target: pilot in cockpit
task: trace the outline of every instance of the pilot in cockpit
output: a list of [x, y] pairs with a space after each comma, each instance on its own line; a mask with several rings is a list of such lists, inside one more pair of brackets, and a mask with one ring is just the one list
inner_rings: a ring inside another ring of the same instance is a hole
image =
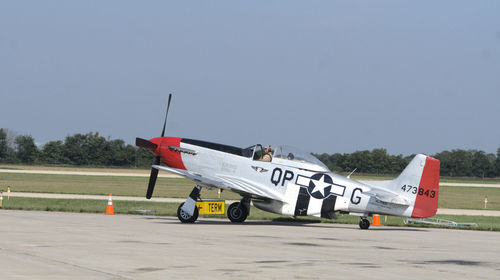
[[271, 146], [266, 146], [264, 150], [264, 154], [261, 160], [264, 161], [270, 162], [272, 159], [273, 151]]

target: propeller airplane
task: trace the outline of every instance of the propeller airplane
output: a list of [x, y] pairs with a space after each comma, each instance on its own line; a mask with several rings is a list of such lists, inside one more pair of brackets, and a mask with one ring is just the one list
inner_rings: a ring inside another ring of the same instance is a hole
[[285, 145], [265, 146], [258, 144], [243, 148], [180, 137], [165, 137], [166, 122], [172, 96], [170, 93], [161, 136], [148, 140], [136, 137], [136, 146], [147, 148], [156, 156], [150, 175], [146, 197], [151, 200], [159, 170], [171, 172], [194, 180], [195, 185], [185, 202], [179, 205], [177, 215], [182, 223], [194, 223], [198, 217], [198, 209], [195, 204], [200, 198], [200, 190], [204, 188], [211, 189], [218, 188], [232, 191], [241, 195], [241, 201], [232, 203], [228, 208], [227, 215], [231, 222], [238, 223], [244, 222], [250, 211], [250, 204], [265, 211], [290, 216], [313, 216], [331, 219], [336, 219], [336, 213], [355, 215], [360, 217], [360, 229], [368, 229], [370, 224], [367, 218], [375, 214], [419, 218], [431, 217], [436, 214], [438, 202], [440, 161], [422, 154], [416, 155], [396, 179], [383, 181], [359, 181], [333, 173], [313, 155]]

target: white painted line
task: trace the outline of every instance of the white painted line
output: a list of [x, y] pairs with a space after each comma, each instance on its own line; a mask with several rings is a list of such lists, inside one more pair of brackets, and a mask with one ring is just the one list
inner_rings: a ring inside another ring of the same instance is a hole
[[492, 216], [499, 217], [500, 215], [500, 211], [490, 210], [479, 210], [459, 209], [449, 209], [439, 208], [437, 212], [437, 214], [450, 215], [457, 215], [478, 216]]
[[440, 182], [439, 186], [450, 186], [469, 187], [483, 187], [496, 188], [500, 188], [500, 184], [482, 183], [456, 183], [444, 182]]

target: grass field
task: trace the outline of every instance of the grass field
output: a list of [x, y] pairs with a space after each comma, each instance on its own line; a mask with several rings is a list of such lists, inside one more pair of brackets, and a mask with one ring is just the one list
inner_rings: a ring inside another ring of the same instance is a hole
[[[28, 174], [8, 173], [0, 173], [0, 189], [6, 191], [8, 185], [11, 185], [11, 191], [22, 192], [40, 192], [53, 193], [106, 195], [110, 193], [120, 196], [144, 196], [147, 188], [148, 178], [144, 177], [100, 176], [72, 175]], [[488, 197], [488, 210], [500, 210], [500, 188], [464, 187], [440, 186], [439, 203], [439, 208], [474, 209], [484, 209], [484, 197]], [[154, 194], [155, 197], [161, 197], [184, 198], [189, 194], [194, 184], [192, 180], [180, 178], [158, 178]], [[221, 199], [234, 200], [241, 198], [237, 194], [227, 191], [222, 193]], [[201, 194], [203, 198], [209, 199], [218, 197], [217, 192], [203, 189]]]
[[[145, 196], [149, 178], [143, 177], [103, 176], [70, 175], [34, 174], [10, 173], [0, 173], [0, 190], [7, 191], [7, 186], [11, 186], [11, 191], [22, 192], [37, 192], [52, 193], [75, 194], [86, 194], [105, 195], [111, 193], [114, 195], [129, 196]], [[154, 197], [161, 197], [184, 198], [188, 196], [194, 185], [193, 181], [189, 179], [179, 178], [158, 178], [154, 193]], [[233, 192], [223, 192], [221, 198], [226, 199], [238, 199], [241, 197]], [[217, 198], [217, 192], [203, 189], [202, 194], [204, 198]]]
[[[60, 199], [48, 199], [15, 197], [8, 200], [4, 200], [3, 209], [33, 210], [50, 211], [75, 212], [104, 213], [107, 205], [106, 201], [100, 200]], [[138, 202], [130, 201], [114, 201], [114, 211], [118, 214], [135, 214], [139, 215], [144, 214], [162, 216], [176, 216], [178, 203]], [[301, 217], [294, 219], [289, 217], [266, 212], [260, 210], [252, 206], [248, 219], [253, 220], [268, 220], [292, 222], [303, 223], [316, 223], [320, 222], [350, 224], [354, 225], [359, 223], [359, 217], [347, 215], [339, 215], [337, 220], [330, 220], [311, 217]], [[477, 223], [479, 226], [471, 229], [481, 230], [500, 231], [500, 217], [469, 216], [451, 215], [435, 215], [436, 218], [451, 220], [456, 222], [469, 223]], [[383, 225], [398, 226], [405, 226], [402, 217], [388, 217], [382, 216], [381, 218]], [[226, 219], [222, 214], [217, 216], [205, 216], [208, 217], [216, 217]]]
[[[58, 165], [49, 165], [45, 166], [41, 165], [29, 165], [7, 164], [0, 164], [0, 169], [15, 170], [36, 170], [59, 171], [70, 171], [93, 172], [131, 173], [150, 174], [150, 168], [125, 168], [103, 167], [81, 167]], [[500, 178], [490, 178], [460, 177], [453, 177], [441, 176], [440, 181], [450, 183], [473, 183], [477, 184], [484, 183], [486, 184], [491, 183], [500, 183]], [[377, 174], [355, 173], [350, 177], [357, 180], [390, 180], [396, 178], [398, 174]], [[339, 174], [345, 176], [349, 174], [344, 172]]]
[[439, 208], [464, 209], [484, 209], [484, 201], [486, 196], [488, 201], [487, 206], [487, 210], [500, 210], [500, 188], [466, 187], [444, 186], [440, 187], [439, 200]]
[[[463, 183], [486, 184], [500, 184], [500, 178], [483, 178], [485, 179], [474, 177], [454, 177], [440, 176], [440, 182], [453, 183]], [[350, 177], [356, 180], [391, 180], [397, 178], [398, 174], [389, 175], [385, 174], [384, 175], [370, 174], [355, 174]], [[347, 173], [340, 173], [341, 175], [346, 176], [349, 174]]]
[[[106, 195], [110, 193], [120, 196], [145, 196], [148, 181], [148, 177], [100, 176], [73, 175], [28, 174], [18, 173], [0, 173], [0, 190], [6, 191], [8, 184], [14, 192], [40, 192], [53, 193]], [[488, 196], [488, 210], [500, 210], [500, 188], [464, 187], [440, 186], [439, 203], [439, 208], [476, 209], [483, 209], [485, 196]], [[103, 213], [107, 204], [101, 200], [59, 199], [49, 199], [13, 197], [9, 200], [4, 200], [4, 209], [12, 209], [80, 212]], [[175, 216], [178, 207], [177, 203], [140, 202], [115, 200], [115, 212], [125, 214], [138, 214], [137, 210], [151, 210], [150, 214], [158, 215]], [[154, 196], [160, 197], [186, 198], [194, 184], [192, 180], [179, 178], [158, 178]], [[500, 218], [496, 217], [470, 216], [450, 216], [438, 215], [435, 217], [461, 222], [474, 222], [479, 224], [478, 229], [487, 230], [500, 230]], [[249, 219], [270, 220], [276, 219], [288, 221], [292, 218], [265, 212], [252, 207]], [[343, 215], [335, 223], [343, 223], [356, 224], [360, 221], [358, 217]], [[116, 169], [73, 168], [74, 171], [111, 172], [116, 172]], [[392, 176], [364, 176], [357, 176], [357, 180], [371, 180], [392, 179]], [[386, 225], [403, 226], [403, 219], [399, 217], [389, 217]], [[296, 221], [301, 223], [318, 222], [332, 222], [328, 220], [305, 217]], [[202, 197], [206, 199], [217, 198], [217, 191], [202, 190]], [[236, 200], [240, 198], [237, 194], [230, 192], [223, 192], [221, 198], [228, 200]], [[465, 180], [450, 179], [449, 182], [464, 183], [479, 183], [484, 181], [475, 179]], [[139, 173], [134, 169], [120, 169], [120, 172], [130, 172]], [[69, 170], [62, 167], [51, 167], [58, 170]], [[31, 169], [28, 167], [16, 167], [23, 170]], [[149, 170], [142, 170], [145, 174], [149, 174]], [[497, 183], [494, 181], [486, 181], [490, 183]]]

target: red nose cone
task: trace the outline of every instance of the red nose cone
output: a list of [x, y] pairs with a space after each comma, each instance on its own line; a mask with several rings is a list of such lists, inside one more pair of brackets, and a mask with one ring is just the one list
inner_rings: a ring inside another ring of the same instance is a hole
[[182, 138], [174, 137], [158, 137], [148, 140], [157, 145], [157, 147], [155, 150], [151, 150], [153, 153], [161, 157], [163, 163], [168, 166], [174, 168], [186, 170], [186, 169], [182, 161], [182, 157], [180, 152], [169, 149], [169, 146], [180, 147], [180, 143]]
[[158, 137], [156, 138], [150, 139], [149, 141], [157, 145], [156, 149], [149, 149], [156, 155], [160, 155], [160, 150], [162, 142], [164, 137]]

